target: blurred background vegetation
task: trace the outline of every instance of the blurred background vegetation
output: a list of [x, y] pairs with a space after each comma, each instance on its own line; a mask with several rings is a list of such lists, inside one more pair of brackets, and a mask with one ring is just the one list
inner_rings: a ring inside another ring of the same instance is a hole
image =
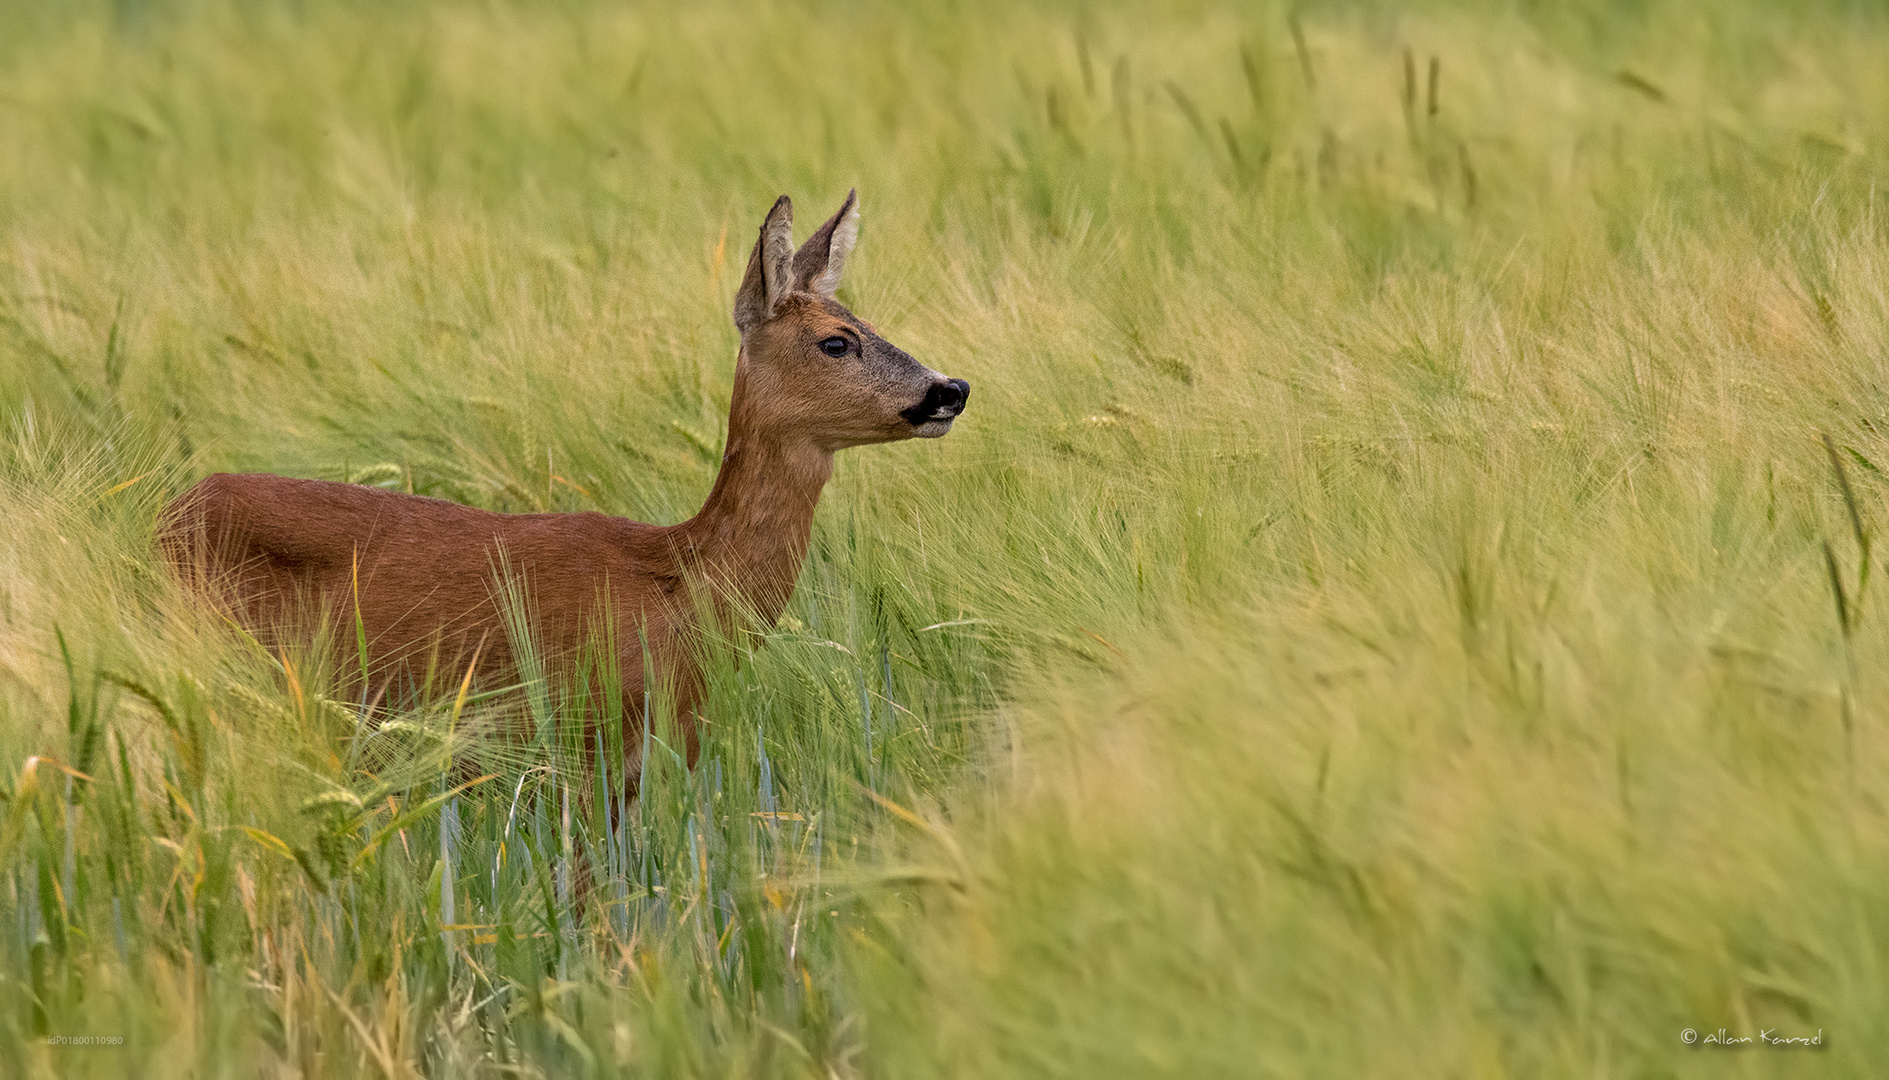
[[[1889, 496], [1889, 239], [1877, 190], [1889, 153], [1889, 15], [1878, 4], [1718, 2], [686, 4], [58, 0], [0, 7], [0, 1064], [5, 1076], [1875, 1076], [1889, 1057], [1889, 742], [1872, 546]], [[548, 693], [442, 703], [374, 728], [280, 658], [258, 655], [178, 592], [150, 550], [157, 509], [208, 471], [258, 470], [382, 485], [508, 511], [593, 509], [668, 524], [700, 504], [717, 466], [736, 343], [728, 304], [762, 213], [784, 191], [807, 229], [858, 185], [865, 231], [841, 297], [920, 359], [977, 387], [950, 438], [842, 454], [793, 608], [761, 651], [718, 658], [702, 764], [651, 753], [638, 804], [619, 806], [573, 776]], [[1824, 1036], [1821, 1051], [1687, 1047], [1683, 1031]], [[525, 748], [483, 738], [523, 709], [549, 734]], [[461, 789], [446, 760], [484, 747], [489, 776]], [[603, 884], [594, 911], [570, 900], [580, 864]], [[122, 1036], [119, 1047], [49, 1045], [47, 1037]]]

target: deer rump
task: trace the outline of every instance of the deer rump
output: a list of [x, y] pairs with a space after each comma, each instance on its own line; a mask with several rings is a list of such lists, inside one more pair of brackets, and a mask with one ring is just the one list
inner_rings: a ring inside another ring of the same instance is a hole
[[[315, 643], [314, 657], [351, 699], [389, 706], [453, 693], [468, 676], [480, 688], [495, 689], [520, 682], [519, 635], [525, 634], [547, 680], [567, 683], [588, 647], [593, 663], [613, 665], [628, 725], [639, 731], [647, 670], [681, 675], [673, 691], [693, 759], [696, 748], [692, 717], [701, 692], [695, 664], [679, 663], [689, 643], [680, 639], [694, 600], [680, 586], [679, 558], [663, 529], [597, 513], [500, 514], [441, 500], [356, 485], [258, 474], [213, 474], [172, 504], [159, 527], [158, 545], [177, 576], [277, 655]], [[636, 567], [639, 573], [612, 575], [610, 568]]]

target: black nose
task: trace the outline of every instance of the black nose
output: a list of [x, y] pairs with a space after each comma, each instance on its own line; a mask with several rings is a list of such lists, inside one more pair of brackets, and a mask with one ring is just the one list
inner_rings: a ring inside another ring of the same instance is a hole
[[932, 421], [950, 419], [961, 413], [968, 397], [969, 383], [960, 379], [953, 379], [931, 384], [922, 400], [917, 404], [903, 411], [902, 415], [916, 427]]

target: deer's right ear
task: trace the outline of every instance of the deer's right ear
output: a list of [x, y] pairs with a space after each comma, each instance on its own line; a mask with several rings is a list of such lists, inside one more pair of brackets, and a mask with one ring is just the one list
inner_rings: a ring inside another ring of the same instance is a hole
[[795, 287], [829, 298], [834, 297], [846, 261], [857, 239], [859, 231], [859, 212], [856, 190], [850, 190], [840, 210], [812, 234], [795, 255], [793, 265]]
[[794, 251], [792, 240], [792, 208], [790, 199], [783, 194], [774, 204], [763, 223], [734, 302], [733, 317], [738, 330], [744, 335], [774, 316], [779, 302], [790, 292]]

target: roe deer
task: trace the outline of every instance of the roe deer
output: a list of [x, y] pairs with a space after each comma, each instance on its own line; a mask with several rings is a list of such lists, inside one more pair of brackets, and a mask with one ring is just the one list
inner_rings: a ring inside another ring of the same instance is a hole
[[699, 514], [665, 528], [594, 513], [499, 514], [440, 500], [355, 485], [263, 475], [210, 475], [169, 505], [160, 523], [158, 543], [179, 577], [271, 647], [326, 635], [336, 642], [332, 657], [368, 698], [402, 685], [434, 690], [457, 685], [465, 672], [488, 689], [517, 682], [518, 668], [502, 598], [511, 581], [522, 585], [523, 611], [551, 671], [568, 666], [586, 640], [615, 640], [625, 706], [623, 746], [641, 754], [646, 655], [652, 672], [671, 687], [691, 767], [699, 754], [698, 714], [704, 687], [698, 651], [704, 615], [733, 628], [767, 629], [788, 603], [806, 554], [815, 505], [839, 448], [946, 434], [965, 406], [969, 385], [931, 370], [891, 344], [833, 297], [859, 229], [855, 192], [796, 252], [792, 245], [791, 201], [783, 195], [767, 214], [734, 301], [733, 318], [740, 335], [725, 449], [718, 476]]

